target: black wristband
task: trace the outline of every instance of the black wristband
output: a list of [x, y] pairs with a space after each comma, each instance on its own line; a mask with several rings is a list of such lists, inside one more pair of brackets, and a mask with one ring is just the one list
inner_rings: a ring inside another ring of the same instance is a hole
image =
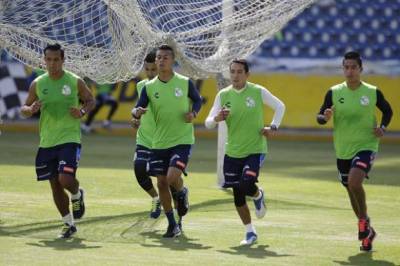
[[276, 130], [278, 129], [276, 125], [270, 125], [270, 129], [274, 131], [278, 131]]

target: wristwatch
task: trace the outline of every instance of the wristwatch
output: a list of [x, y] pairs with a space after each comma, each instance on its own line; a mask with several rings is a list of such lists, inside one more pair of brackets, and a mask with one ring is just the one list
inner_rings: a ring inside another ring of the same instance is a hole
[[82, 108], [80, 109], [81, 117], [82, 117], [86, 114], [86, 110], [85, 112], [84, 108]]
[[276, 130], [278, 129], [276, 125], [270, 125], [270, 129], [274, 131], [278, 131]]

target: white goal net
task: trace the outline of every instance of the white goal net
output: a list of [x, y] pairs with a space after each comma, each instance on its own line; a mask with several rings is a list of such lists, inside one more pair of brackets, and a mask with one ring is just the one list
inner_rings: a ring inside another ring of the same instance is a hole
[[168, 43], [176, 48], [178, 61], [186, 73], [194, 79], [225, 71], [230, 61], [235, 58], [244, 58], [251, 54], [260, 44], [282, 28], [285, 24], [315, 0], [136, 0], [6, 0], [1, 0], [0, 5], [0, 48], [5, 49], [19, 60], [33, 67], [43, 66], [42, 57], [42, 50], [49, 43], [59, 42], [66, 50], [66, 68], [101, 83], [128, 80], [136, 76], [141, 69], [143, 60], [148, 51], [162, 43]]

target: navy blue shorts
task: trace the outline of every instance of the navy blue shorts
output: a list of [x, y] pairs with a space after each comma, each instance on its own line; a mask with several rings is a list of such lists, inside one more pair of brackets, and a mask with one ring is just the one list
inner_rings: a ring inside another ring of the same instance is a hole
[[338, 177], [341, 182], [344, 186], [348, 186], [348, 175], [350, 171], [351, 168], [358, 168], [362, 170], [367, 174], [366, 178], [368, 178], [368, 174], [372, 166], [375, 159], [375, 155], [376, 153], [372, 151], [367, 150], [365, 151], [361, 151], [356, 154], [352, 159], [342, 160], [344, 159], [337, 159], [337, 168], [339, 173]]
[[134, 157], [134, 161], [144, 161], [148, 163], [150, 162], [151, 157], [152, 153], [151, 149], [150, 149], [146, 147], [141, 145], [137, 145]]
[[163, 175], [163, 176], [167, 175], [168, 169], [170, 167], [174, 167], [180, 169], [184, 174], [188, 163], [191, 152], [191, 145], [179, 145], [166, 149], [152, 149], [152, 154], [150, 162], [150, 174], [153, 176]]
[[134, 161], [134, 165], [137, 161], [138, 163], [142, 161], [143, 162], [146, 164], [146, 172], [149, 173], [149, 165], [152, 153], [151, 149], [141, 145], [137, 145], [133, 161]]
[[65, 143], [53, 147], [45, 148], [40, 147], [37, 152], [35, 166], [36, 164], [37, 181], [48, 180], [52, 178], [58, 177], [59, 174], [65, 174], [75, 176], [78, 166], [80, 158], [81, 149], [81, 145], [77, 143]]
[[248, 156], [243, 158], [236, 158], [225, 155], [224, 160], [223, 168], [224, 178], [224, 187], [234, 187], [238, 186], [243, 179], [251, 179], [254, 183], [258, 182], [259, 171], [265, 159], [265, 154], [252, 154]]

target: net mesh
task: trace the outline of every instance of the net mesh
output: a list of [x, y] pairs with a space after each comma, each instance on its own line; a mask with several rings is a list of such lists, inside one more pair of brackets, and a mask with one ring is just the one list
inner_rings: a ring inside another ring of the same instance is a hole
[[101, 83], [132, 79], [141, 70], [143, 59], [148, 52], [162, 43], [168, 43], [176, 49], [178, 61], [184, 72], [194, 78], [205, 77], [213, 73], [225, 72], [229, 62], [235, 58], [244, 58], [251, 54], [264, 40], [269, 38], [278, 31], [290, 20], [315, 0], [143, 0], [132, 1], [122, 0], [35, 0], [2, 0], [0, 4], [0, 48], [5, 49], [19, 60], [33, 67], [43, 67], [42, 50], [49, 43], [59, 42], [66, 51], [66, 68]]

